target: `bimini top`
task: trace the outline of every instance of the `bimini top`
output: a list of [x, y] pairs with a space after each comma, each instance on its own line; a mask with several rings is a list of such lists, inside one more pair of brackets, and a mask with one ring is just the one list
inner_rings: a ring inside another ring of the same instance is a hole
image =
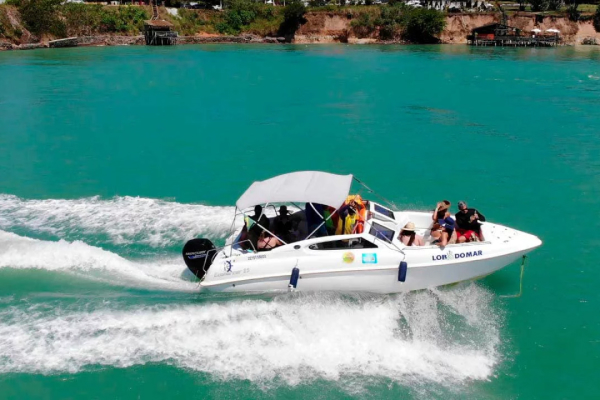
[[315, 203], [338, 207], [344, 202], [349, 193], [353, 175], [339, 175], [316, 171], [302, 171], [277, 176], [264, 181], [254, 182], [236, 202], [236, 206], [242, 210], [260, 204], [282, 202]]

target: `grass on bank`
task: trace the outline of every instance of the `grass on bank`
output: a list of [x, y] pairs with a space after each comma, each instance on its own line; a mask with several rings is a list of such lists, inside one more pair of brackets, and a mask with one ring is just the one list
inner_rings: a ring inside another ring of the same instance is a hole
[[10, 21], [9, 14], [11, 5], [0, 4], [0, 38], [4, 38], [10, 41], [18, 41], [21, 37], [23, 33], [20, 29], [13, 27]]
[[19, 11], [23, 23], [28, 30], [38, 36], [46, 34], [59, 37], [105, 33], [138, 34], [143, 28], [143, 21], [149, 19], [149, 14], [144, 7], [127, 6], [113, 7], [96, 4], [77, 4], [73, 3], [61, 4], [62, 0], [9, 0], [7, 4], [15, 6]]

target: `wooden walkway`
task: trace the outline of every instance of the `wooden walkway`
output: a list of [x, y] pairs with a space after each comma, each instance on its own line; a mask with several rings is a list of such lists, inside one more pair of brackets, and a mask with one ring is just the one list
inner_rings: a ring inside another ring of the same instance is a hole
[[503, 36], [501, 37], [497, 37], [493, 39], [485, 39], [469, 38], [468, 43], [475, 46], [516, 47], [552, 47], [557, 46], [560, 42], [560, 38], [557, 36], [525, 37], [517, 36]]

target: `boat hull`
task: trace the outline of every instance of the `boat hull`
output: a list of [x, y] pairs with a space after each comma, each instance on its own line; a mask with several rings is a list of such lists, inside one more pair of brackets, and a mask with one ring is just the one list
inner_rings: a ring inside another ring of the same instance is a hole
[[[408, 263], [408, 269], [405, 282], [398, 281], [399, 264], [368, 268], [324, 271], [304, 271], [300, 267], [300, 276], [295, 291], [343, 291], [347, 292], [358, 291], [377, 293], [397, 293], [425, 289], [484, 277], [518, 260], [530, 249], [491, 258], [481, 259], [474, 259], [444, 263], [414, 264]], [[258, 278], [240, 279], [219, 284], [201, 284], [204, 290], [224, 292], [252, 292], [289, 291], [291, 268], [290, 275], [278, 275]]]

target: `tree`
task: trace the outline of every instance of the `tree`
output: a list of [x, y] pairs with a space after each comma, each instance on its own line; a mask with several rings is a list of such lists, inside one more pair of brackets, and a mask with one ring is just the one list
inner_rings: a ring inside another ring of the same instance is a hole
[[529, 0], [531, 7], [532, 11], [536, 12], [540, 12], [545, 11], [548, 9], [548, 0]]
[[600, 6], [599, 4], [594, 15], [593, 20], [593, 24], [596, 31], [596, 32], [600, 32]]
[[564, 4], [563, 0], [547, 0], [548, 8], [548, 10], [555, 11], [559, 11], [562, 7]]
[[572, 2], [568, 5], [567, 10], [567, 15], [570, 21], [576, 22], [580, 19], [581, 13], [578, 9], [579, 4], [579, 0], [572, 0]]
[[418, 8], [413, 8], [405, 12], [404, 31], [404, 37], [412, 42], [421, 43], [434, 43], [440, 41], [435, 37], [442, 32], [445, 26], [445, 18], [444, 14], [434, 9]]
[[22, 0], [19, 5], [19, 11], [28, 29], [32, 32], [38, 35], [43, 34], [52, 34], [56, 36], [66, 36], [66, 28], [64, 22], [59, 18], [58, 9], [62, 0]]
[[298, 0], [294, 0], [285, 7], [283, 12], [284, 20], [280, 26], [279, 32], [286, 37], [293, 36], [300, 26], [306, 22], [304, 16], [306, 12], [306, 8], [302, 2]]

